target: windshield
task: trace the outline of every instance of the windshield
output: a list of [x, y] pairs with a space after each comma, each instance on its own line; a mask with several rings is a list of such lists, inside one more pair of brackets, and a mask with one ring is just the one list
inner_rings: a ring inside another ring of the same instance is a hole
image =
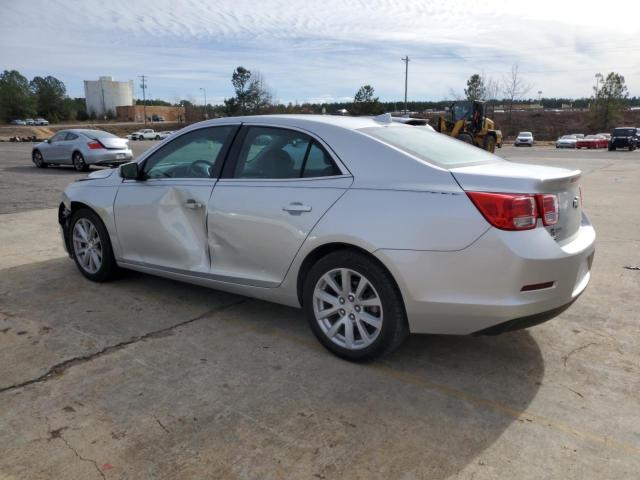
[[562, 139], [573, 139], [577, 138], [573, 135], [565, 135], [560, 138]]
[[614, 136], [630, 136], [635, 134], [635, 129], [633, 128], [616, 128], [613, 133]]
[[481, 149], [432, 131], [425, 129], [401, 126], [372, 127], [361, 129], [359, 131], [423, 160], [445, 168], [452, 168], [467, 165], [486, 163], [494, 163], [502, 160], [497, 157], [488, 153]]
[[520, 132], [518, 136], [521, 137], [531, 137], [532, 135], [532, 133], [530, 132]]

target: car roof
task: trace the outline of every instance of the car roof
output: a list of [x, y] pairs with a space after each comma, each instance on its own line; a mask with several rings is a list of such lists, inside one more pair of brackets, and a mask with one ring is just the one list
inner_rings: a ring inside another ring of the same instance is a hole
[[[306, 123], [312, 123], [330, 125], [350, 130], [356, 130], [369, 127], [373, 127], [385, 125], [390, 125], [396, 122], [386, 121], [380, 121], [380, 117], [371, 117], [363, 116], [357, 117], [328, 115], [300, 114], [292, 114], [290, 115], [280, 114], [274, 115], [263, 115], [249, 116], [227, 117], [217, 119], [207, 120], [194, 125], [202, 126], [231, 123], [278, 123], [284, 125], [302, 125]], [[395, 124], [399, 126], [404, 126], [400, 123]]]

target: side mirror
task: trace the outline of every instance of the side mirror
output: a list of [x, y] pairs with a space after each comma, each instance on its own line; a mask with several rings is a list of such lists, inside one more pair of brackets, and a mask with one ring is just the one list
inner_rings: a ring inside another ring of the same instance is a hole
[[51, 139], [46, 139], [46, 143], [50, 144], [51, 143]]
[[119, 171], [121, 177], [126, 180], [140, 180], [140, 173], [138, 164], [135, 162], [130, 162], [120, 166]]

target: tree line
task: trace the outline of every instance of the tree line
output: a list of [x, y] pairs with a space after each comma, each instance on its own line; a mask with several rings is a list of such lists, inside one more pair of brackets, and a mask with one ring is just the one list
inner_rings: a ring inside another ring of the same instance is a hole
[[[579, 109], [590, 109], [594, 123], [600, 128], [608, 128], [615, 123], [626, 106], [640, 106], [640, 97], [629, 97], [624, 77], [614, 71], [606, 75], [597, 74], [592, 96], [587, 98], [528, 98], [527, 93], [533, 88], [520, 74], [518, 66], [514, 65], [509, 75], [497, 80], [478, 73], [472, 74], [467, 81], [462, 96], [453, 90], [449, 92], [450, 99], [435, 101], [409, 101], [407, 107], [410, 111], [443, 110], [455, 100], [483, 100], [494, 107], [499, 105], [505, 107], [509, 115], [518, 105], [536, 103], [547, 109], [558, 109], [567, 104]], [[360, 87], [355, 93], [352, 101], [320, 103], [282, 103], [274, 101], [275, 95], [260, 72], [238, 66], [230, 76], [234, 94], [219, 105], [198, 105], [189, 100], [180, 100], [173, 103], [158, 99], [136, 100], [137, 105], [183, 106], [189, 121], [210, 117], [278, 113], [334, 113], [344, 110], [353, 115], [373, 115], [389, 111], [398, 111], [404, 107], [402, 102], [380, 101], [373, 86], [367, 84]], [[85, 98], [68, 98], [64, 83], [53, 76], [35, 77], [30, 81], [16, 70], [5, 70], [0, 76], [0, 119], [6, 121], [14, 119], [41, 116], [52, 122], [95, 119], [95, 115], [86, 111]], [[107, 118], [113, 117], [113, 111]]]

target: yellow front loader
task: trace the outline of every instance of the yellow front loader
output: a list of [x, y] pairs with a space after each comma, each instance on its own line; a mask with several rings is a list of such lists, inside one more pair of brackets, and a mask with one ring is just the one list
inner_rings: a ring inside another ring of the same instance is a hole
[[496, 130], [493, 120], [487, 118], [485, 113], [486, 107], [485, 103], [480, 101], [459, 101], [454, 103], [450, 106], [448, 117], [440, 116], [437, 123], [436, 130], [441, 133], [445, 134], [493, 153], [496, 147], [502, 145], [502, 134], [500, 130]]

